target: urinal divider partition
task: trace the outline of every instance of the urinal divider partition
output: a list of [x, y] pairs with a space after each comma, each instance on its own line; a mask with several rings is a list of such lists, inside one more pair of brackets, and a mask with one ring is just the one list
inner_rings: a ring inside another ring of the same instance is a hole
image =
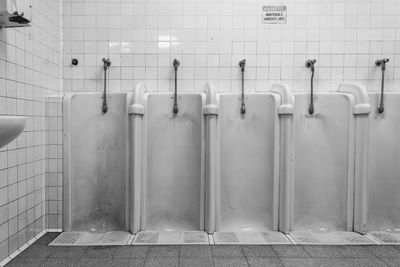
[[139, 83], [136, 88], [132, 99], [132, 103], [129, 109], [129, 114], [131, 118], [131, 137], [132, 141], [131, 148], [131, 169], [129, 190], [132, 194], [129, 194], [129, 205], [130, 209], [129, 216], [129, 226], [131, 233], [135, 234], [141, 230], [141, 192], [142, 163], [141, 154], [142, 156], [142, 135], [144, 110], [144, 94], [146, 90], [144, 83]]
[[272, 85], [272, 92], [280, 95], [281, 103], [278, 109], [278, 114], [280, 118], [280, 147], [279, 170], [279, 205], [278, 230], [286, 234], [290, 232], [290, 228], [293, 224], [292, 220], [293, 208], [294, 178], [294, 155], [293, 144], [294, 142], [293, 127], [294, 97], [288, 85], [281, 82], [279, 82]]
[[71, 214], [72, 212], [70, 203], [68, 202], [71, 198], [71, 181], [67, 178], [71, 176], [70, 158], [65, 156], [65, 152], [69, 152], [71, 145], [71, 136], [70, 132], [71, 128], [69, 126], [71, 123], [71, 117], [68, 111], [71, 107], [70, 106], [71, 104], [72, 94], [66, 94], [63, 98], [63, 123], [63, 168], [63, 218], [62, 227], [64, 231], [71, 231], [71, 219], [72, 221]]
[[211, 235], [216, 229], [216, 184], [218, 172], [218, 148], [217, 141], [218, 137], [217, 126], [217, 119], [219, 111], [215, 90], [213, 84], [207, 84], [205, 92], [206, 94], [206, 103], [203, 111], [205, 119], [205, 141], [206, 145], [205, 152], [206, 156], [205, 169], [205, 189], [206, 197], [205, 210], [205, 231]]
[[356, 102], [353, 111], [355, 118], [355, 139], [354, 148], [355, 152], [354, 175], [354, 206], [353, 227], [353, 231], [363, 234], [367, 234], [367, 198], [368, 190], [367, 192], [368, 152], [369, 126], [369, 115], [372, 109], [369, 103], [369, 98], [367, 92], [363, 86], [357, 83], [342, 83], [338, 89], [339, 92], [343, 92], [351, 94], [355, 97]]

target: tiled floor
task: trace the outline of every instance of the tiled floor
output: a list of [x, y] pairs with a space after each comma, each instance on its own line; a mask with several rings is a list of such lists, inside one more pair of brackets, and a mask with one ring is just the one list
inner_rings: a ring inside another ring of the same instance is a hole
[[209, 267], [214, 266], [294, 266], [298, 267], [306, 266], [400, 266], [400, 246], [316, 246], [282, 245], [271, 246], [261, 245], [247, 246], [219, 245], [215, 246], [201, 245], [171, 246], [125, 246], [103, 247], [52, 247], [46, 246], [58, 235], [54, 233], [48, 233], [7, 265], [8, 266], [54, 266], [58, 267], [69, 266], [94, 266], [98, 267], [107, 266], [165, 266], [169, 267], [180, 266], [188, 266], [192, 267], [201, 266]]

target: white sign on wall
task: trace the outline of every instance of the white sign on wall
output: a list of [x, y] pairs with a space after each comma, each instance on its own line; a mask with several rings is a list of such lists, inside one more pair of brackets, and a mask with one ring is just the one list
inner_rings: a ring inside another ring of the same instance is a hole
[[286, 24], [287, 20], [287, 7], [283, 5], [278, 5], [280, 6], [263, 6], [262, 19], [264, 24]]

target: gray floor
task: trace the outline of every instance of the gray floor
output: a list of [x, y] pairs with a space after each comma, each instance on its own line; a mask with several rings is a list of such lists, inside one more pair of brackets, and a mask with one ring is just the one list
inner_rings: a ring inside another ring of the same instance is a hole
[[52, 247], [46, 246], [59, 234], [53, 233], [48, 233], [12, 261], [7, 266], [54, 266], [58, 267], [67, 266], [165, 266], [169, 267], [178, 266], [188, 266], [192, 267], [201, 266], [290, 266], [378, 266], [400, 266], [400, 246], [313, 246], [285, 245], [267, 246], [263, 245], [253, 246], [204, 246], [131, 246], [109, 247]]

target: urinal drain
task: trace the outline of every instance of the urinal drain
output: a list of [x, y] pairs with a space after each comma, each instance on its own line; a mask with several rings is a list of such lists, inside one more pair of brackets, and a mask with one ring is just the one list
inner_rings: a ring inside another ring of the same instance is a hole
[[313, 231], [295, 231], [290, 234], [295, 241], [299, 244], [310, 245], [371, 245], [375, 243], [364, 236], [354, 232], [338, 231], [327, 232]]

